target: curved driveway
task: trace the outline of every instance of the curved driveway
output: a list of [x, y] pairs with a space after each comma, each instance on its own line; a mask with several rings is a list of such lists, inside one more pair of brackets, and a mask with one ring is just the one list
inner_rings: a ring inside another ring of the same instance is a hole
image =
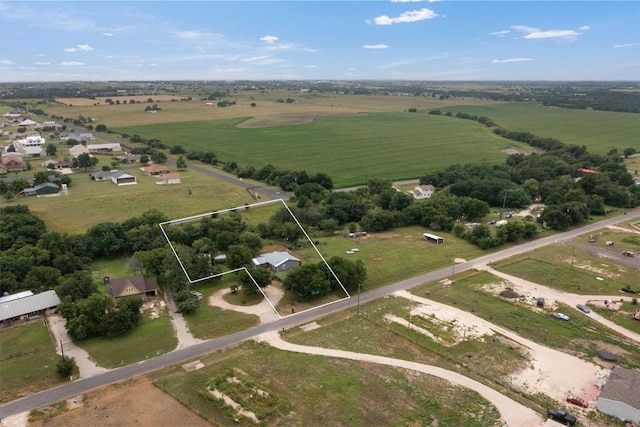
[[[263, 333], [301, 325], [330, 314], [354, 307], [359, 303], [366, 303], [397, 291], [409, 289], [425, 283], [442, 279], [451, 275], [452, 267], [446, 267], [361, 294], [358, 299], [352, 298], [343, 299], [333, 304], [319, 307], [315, 309], [296, 313], [270, 323], [265, 323], [249, 329], [201, 343], [116, 369], [92, 377], [86, 378], [51, 389], [43, 391], [0, 405], [0, 418], [27, 411], [83, 393], [91, 389], [157, 370], [192, 359], [211, 352], [220, 350], [254, 338]], [[539, 248], [552, 243], [573, 238], [622, 221], [640, 217], [640, 210], [634, 210], [625, 215], [611, 218], [570, 231], [532, 241], [471, 260], [455, 266], [455, 272], [474, 269], [480, 266]]]

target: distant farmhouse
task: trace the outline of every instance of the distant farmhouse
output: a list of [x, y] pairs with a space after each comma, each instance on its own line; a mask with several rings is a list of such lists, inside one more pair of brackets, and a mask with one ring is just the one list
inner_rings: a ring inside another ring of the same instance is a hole
[[426, 185], [422, 185], [416, 186], [412, 192], [411, 193], [414, 198], [414, 199], [419, 200], [427, 199], [431, 197], [435, 191], [435, 187], [432, 185], [428, 184]]
[[18, 172], [27, 170], [26, 164], [23, 159], [23, 153], [10, 152], [2, 154], [0, 161], [0, 174], [5, 174], [11, 172]]

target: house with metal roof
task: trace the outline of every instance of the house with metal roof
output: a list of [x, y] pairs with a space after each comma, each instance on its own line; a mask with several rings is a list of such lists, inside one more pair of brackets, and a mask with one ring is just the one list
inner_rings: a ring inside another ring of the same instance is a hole
[[301, 261], [287, 252], [276, 251], [265, 254], [262, 254], [258, 257], [252, 259], [253, 265], [258, 268], [265, 268], [277, 272], [281, 272], [292, 268], [296, 268], [301, 265]]
[[629, 369], [616, 365], [613, 369], [598, 398], [597, 409], [601, 412], [623, 420], [640, 423], [640, 371]]
[[29, 320], [29, 318], [38, 315], [43, 315], [55, 309], [61, 302], [58, 296], [54, 290], [50, 290], [34, 295], [28, 295], [18, 298], [0, 301], [0, 325], [10, 324], [15, 321], [22, 320]]

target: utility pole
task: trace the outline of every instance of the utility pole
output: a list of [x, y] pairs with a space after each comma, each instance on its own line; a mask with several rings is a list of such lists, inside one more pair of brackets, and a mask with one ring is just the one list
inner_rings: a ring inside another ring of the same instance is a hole
[[361, 285], [362, 284], [358, 283], [357, 304], [357, 313], [359, 316], [360, 312], [360, 293]]

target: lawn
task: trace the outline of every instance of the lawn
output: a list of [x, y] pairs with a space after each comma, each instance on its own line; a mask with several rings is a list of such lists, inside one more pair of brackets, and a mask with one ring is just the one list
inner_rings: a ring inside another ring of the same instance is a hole
[[639, 150], [640, 132], [637, 114], [588, 110], [583, 110], [547, 107], [537, 103], [526, 103], [520, 102], [488, 105], [456, 106], [443, 108], [442, 112], [465, 112], [472, 115], [485, 116], [491, 118], [498, 126], [507, 130], [519, 132], [529, 132], [537, 136], [555, 138], [565, 143], [580, 146], [586, 146], [589, 152], [603, 155], [616, 148], [621, 154], [625, 148], [633, 147]]
[[53, 387], [66, 382], [66, 379], [61, 379], [57, 373], [55, 365], [61, 359], [56, 353], [54, 344], [49, 333], [48, 329], [43, 320], [36, 320], [26, 324], [0, 330], [0, 385], [0, 402], [5, 402], [45, 389]]
[[[384, 285], [442, 267], [453, 266], [454, 258], [472, 259], [487, 253], [450, 233], [438, 232], [439, 235], [445, 238], [445, 244], [437, 245], [423, 240], [422, 235], [427, 229], [417, 226], [394, 229], [380, 233], [369, 233], [366, 237], [348, 238], [348, 234], [338, 233], [334, 236], [313, 238], [319, 241], [317, 248], [326, 260], [336, 255], [353, 261], [362, 259], [367, 269], [368, 280], [363, 284], [365, 290], [378, 287]], [[305, 248], [298, 251], [304, 261], [316, 263], [322, 261], [313, 248]], [[358, 248], [358, 252], [351, 254], [345, 253], [352, 248]]]
[[132, 363], [138, 362], [173, 350], [177, 345], [177, 339], [168, 313], [165, 308], [156, 319], [149, 319], [149, 311], [145, 311], [141, 324], [132, 330], [124, 334], [111, 337], [98, 337], [75, 343], [88, 352], [91, 358], [97, 365], [109, 368], [113, 368]]
[[208, 355], [200, 359], [206, 367], [186, 374], [180, 366], [154, 373], [155, 384], [215, 425], [231, 425], [250, 426], [254, 423], [243, 416], [234, 422], [234, 411], [220, 409], [207, 398], [206, 386], [222, 373], [232, 370], [243, 380], [258, 384], [276, 394], [292, 408], [288, 413], [264, 420], [265, 425], [321, 425], [332, 426], [387, 425], [428, 425], [481, 427], [498, 425], [499, 413], [476, 393], [437, 378], [380, 365], [280, 351], [265, 345], [252, 342], [243, 344], [227, 351]]
[[213, 285], [207, 284], [201, 284], [197, 286], [192, 286], [191, 289], [202, 293], [203, 295], [200, 306], [195, 313], [184, 315], [189, 330], [194, 337], [201, 339], [211, 339], [243, 330], [255, 326], [259, 324], [259, 318], [254, 315], [250, 315], [232, 311], [225, 310], [207, 305], [208, 298], [215, 292], [226, 287], [229, 287], [236, 282], [235, 278], [230, 275], [225, 275], [222, 280]]

